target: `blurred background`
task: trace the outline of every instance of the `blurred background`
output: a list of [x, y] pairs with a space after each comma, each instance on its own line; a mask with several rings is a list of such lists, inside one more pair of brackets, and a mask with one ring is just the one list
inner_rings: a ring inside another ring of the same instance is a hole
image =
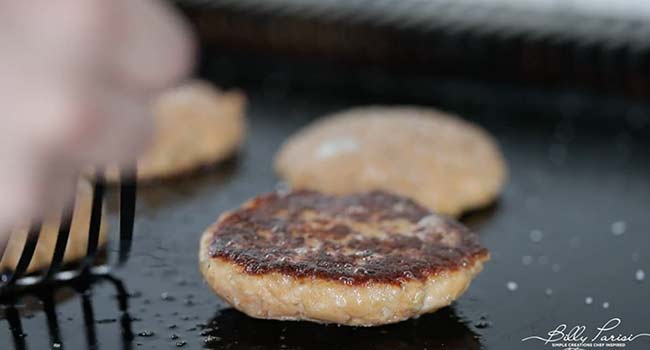
[[205, 60], [204, 69], [225, 81], [254, 83], [271, 79], [284, 82], [288, 87], [317, 88], [335, 92], [342, 86], [359, 93], [429, 99], [436, 98], [430, 90], [445, 90], [463, 83], [470, 83], [468, 88], [493, 90], [497, 87], [517, 90], [526, 101], [535, 102], [537, 88], [544, 88], [557, 94], [569, 94], [578, 89], [587, 94], [610, 95], [642, 100], [648, 95], [650, 6], [641, 1], [606, 2], [602, 1], [450, 1], [428, 0], [384, 1], [264, 1], [246, 0], [242, 1], [179, 1], [195, 24], [209, 60]]

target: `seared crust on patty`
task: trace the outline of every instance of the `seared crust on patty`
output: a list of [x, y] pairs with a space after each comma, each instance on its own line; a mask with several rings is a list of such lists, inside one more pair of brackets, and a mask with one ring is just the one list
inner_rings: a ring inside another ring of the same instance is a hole
[[321, 278], [336, 280], [349, 284], [371, 281], [398, 284], [403, 280], [414, 279], [423, 279], [442, 270], [455, 270], [485, 256], [488, 252], [479, 245], [476, 236], [468, 232], [466, 228], [452, 219], [434, 214], [407, 199], [379, 191], [339, 197], [323, 195], [313, 191], [299, 191], [284, 196], [274, 193], [256, 198], [241, 209], [226, 216], [213, 228], [214, 235], [208, 253], [213, 257], [220, 257], [242, 266], [249, 274], [259, 274], [273, 271], [297, 277], [315, 276]]
[[239, 209], [225, 214], [203, 234], [199, 260], [204, 277], [216, 292], [237, 308], [254, 317], [285, 319], [298, 319], [366, 326], [395, 322], [448, 305], [464, 291], [489, 255], [486, 249], [480, 246], [476, 236], [452, 219], [432, 213], [408, 199], [379, 191], [336, 197], [309, 191], [299, 191], [287, 194], [274, 193], [261, 196], [246, 203]]

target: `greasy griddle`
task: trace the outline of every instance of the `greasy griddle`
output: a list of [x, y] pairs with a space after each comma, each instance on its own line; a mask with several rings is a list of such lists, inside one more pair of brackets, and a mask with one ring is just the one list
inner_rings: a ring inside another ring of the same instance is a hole
[[[193, 175], [140, 188], [132, 256], [126, 267], [115, 272], [131, 293], [129, 311], [134, 340], [124, 341], [114, 286], [105, 282], [95, 285], [89, 295], [93, 306], [94, 330], [85, 329], [80, 296], [62, 292], [57, 305], [58, 331], [66, 349], [96, 348], [101, 349], [164, 349], [180, 347], [191, 349], [549, 349], [538, 343], [520, 343], [523, 337], [544, 334], [561, 323], [586, 325], [592, 329], [613, 317], [621, 317], [620, 333], [648, 332], [650, 281], [635, 279], [637, 269], [650, 273], [650, 112], [644, 102], [567, 89], [538, 89], [503, 83], [486, 83], [454, 79], [425, 80], [381, 73], [382, 69], [357, 69], [330, 64], [245, 55], [240, 52], [205, 51], [201, 75], [227, 87], [241, 87], [249, 97], [249, 132], [244, 149], [233, 159]], [[494, 206], [465, 215], [461, 220], [476, 232], [493, 256], [465, 295], [453, 305], [434, 314], [394, 325], [366, 329], [319, 325], [308, 323], [255, 320], [227, 307], [202, 282], [197, 265], [199, 237], [218, 215], [261, 193], [272, 191], [279, 182], [272, 170], [272, 158], [287, 136], [318, 116], [352, 106], [376, 103], [427, 104], [457, 113], [491, 131], [502, 146], [511, 174], [501, 199]], [[46, 319], [37, 302], [19, 306], [26, 348], [43, 349], [51, 346]], [[8, 326], [0, 326], [0, 349], [15, 348]], [[648, 349], [650, 342], [647, 337], [629, 345], [627, 349]], [[95, 336], [96, 342], [86, 343], [87, 335]]]
[[[450, 307], [419, 319], [385, 327], [360, 329], [302, 323], [254, 320], [224, 306], [201, 281], [196, 258], [200, 234], [221, 213], [258, 194], [274, 189], [278, 180], [272, 172], [272, 157], [284, 139], [316, 116], [350, 106], [381, 101], [380, 97], [344, 90], [327, 94], [321, 91], [310, 93], [287, 87], [294, 77], [281, 66], [268, 67], [276, 72], [268, 76], [285, 76], [285, 81], [266, 79], [263, 85], [250, 84], [245, 87], [250, 99], [249, 112], [250, 126], [246, 146], [238, 156], [224, 164], [192, 176], [140, 189], [133, 256], [127, 267], [116, 272], [131, 292], [130, 310], [134, 335], [133, 348], [154, 349], [174, 348], [177, 341], [187, 341], [183, 348], [244, 349], [374, 349], [520, 349], [522, 337], [544, 333], [561, 322], [597, 325], [615, 316], [622, 319], [621, 331], [638, 332], [649, 323], [647, 297], [650, 291], [650, 282], [635, 280], [636, 269], [650, 270], [648, 247], [650, 243], [650, 175], [648, 122], [634, 105], [618, 104], [610, 117], [605, 114], [610, 104], [579, 95], [563, 96], [548, 95], [546, 107], [512, 108], [511, 100], [522, 98], [508, 89], [489, 88], [483, 96], [470, 93], [480, 88], [457, 85], [445, 93], [465, 96], [456, 100], [434, 95], [436, 106], [455, 111], [490, 130], [500, 142], [510, 169], [510, 179], [501, 200], [495, 206], [468, 215], [462, 220], [479, 234], [483, 243], [492, 251], [492, 259], [464, 296]], [[114, 288], [102, 282], [92, 292], [98, 349], [116, 349], [122, 346]], [[68, 349], [86, 348], [79, 298], [67, 298], [58, 305], [61, 338]], [[30, 350], [47, 348], [49, 341], [43, 313], [38, 312], [22, 320]], [[612, 222], [625, 221], [627, 229], [621, 236], [612, 235]], [[0, 339], [0, 349], [13, 349], [7, 327]], [[218, 67], [211, 67], [203, 75], [226, 81]], [[650, 345], [649, 340], [638, 340], [631, 349], [644, 349]], [[530, 240], [533, 229], [543, 232], [541, 241]], [[517, 291], [508, 290], [507, 282], [517, 282]], [[414, 98], [392, 101], [425, 103]], [[542, 349], [541, 345], [529, 343], [525, 348]], [[587, 297], [594, 298], [591, 306], [585, 303]], [[490, 103], [481, 102], [487, 93]]]

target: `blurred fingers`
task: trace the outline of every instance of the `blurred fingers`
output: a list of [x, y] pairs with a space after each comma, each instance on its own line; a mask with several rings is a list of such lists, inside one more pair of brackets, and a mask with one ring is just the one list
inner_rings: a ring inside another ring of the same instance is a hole
[[188, 74], [192, 68], [194, 57], [194, 43], [188, 26], [178, 14], [165, 3], [160, 1], [148, 0], [133, 1], [123, 0], [122, 12], [123, 26], [117, 33], [117, 37], [115, 54], [117, 74], [122, 81], [136, 88], [147, 91], [158, 91], [173, 84]]

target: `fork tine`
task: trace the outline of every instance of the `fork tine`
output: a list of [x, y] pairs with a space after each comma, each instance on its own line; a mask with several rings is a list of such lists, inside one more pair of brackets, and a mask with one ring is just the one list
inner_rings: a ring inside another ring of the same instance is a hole
[[86, 335], [87, 347], [90, 349], [97, 347], [97, 338], [95, 326], [95, 321], [94, 312], [90, 295], [85, 291], [81, 292], [82, 303], [82, 307], [85, 330]]
[[136, 195], [136, 168], [134, 165], [131, 169], [121, 174], [120, 193], [120, 240], [119, 259], [118, 264], [123, 265], [127, 260], [131, 249], [134, 224]]
[[26, 349], [26, 343], [21, 320], [20, 316], [14, 304], [10, 304], [6, 309], [6, 313], [5, 315], [9, 325], [13, 340], [14, 346], [16, 350], [22, 350]]
[[41, 300], [43, 303], [43, 307], [46, 317], [48, 330], [51, 344], [54, 346], [54, 344], [58, 344], [59, 347], [62, 347], [61, 335], [60, 332], [58, 319], [54, 301], [52, 293], [45, 293], [41, 295]]
[[65, 211], [62, 216], [57, 238], [50, 266], [44, 277], [46, 279], [50, 279], [59, 269], [62, 263], [65, 253], [68, 241], [73, 216], [74, 198], [70, 209]]
[[37, 244], [41, 229], [41, 223], [39, 222], [35, 224], [33, 223], [29, 229], [28, 233], [23, 250], [16, 267], [10, 279], [6, 285], [11, 285], [15, 283], [26, 271], [31, 261]]
[[118, 306], [121, 313], [120, 320], [122, 335], [122, 348], [126, 350], [132, 349], [132, 340], [135, 338], [132, 330], [132, 320], [128, 311], [129, 307], [129, 295], [122, 281], [109, 274], [102, 277], [111, 283], [115, 288], [117, 292]]
[[99, 235], [101, 224], [102, 214], [102, 210], [105, 188], [105, 181], [103, 173], [98, 171], [96, 174], [94, 186], [90, 219], [87, 247], [87, 253], [82, 265], [82, 269], [87, 272], [88, 270], [94, 263], [98, 248]]

